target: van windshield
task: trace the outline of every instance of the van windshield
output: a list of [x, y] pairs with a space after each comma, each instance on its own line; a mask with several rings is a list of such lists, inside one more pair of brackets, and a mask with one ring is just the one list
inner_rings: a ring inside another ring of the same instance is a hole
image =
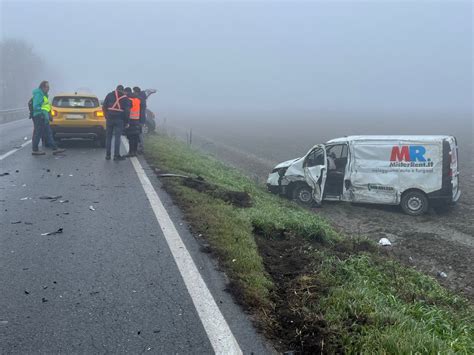
[[54, 97], [52, 105], [61, 108], [92, 108], [99, 107], [99, 99], [92, 97], [86, 97], [70, 96], [72, 97], [65, 96], [60, 97]]

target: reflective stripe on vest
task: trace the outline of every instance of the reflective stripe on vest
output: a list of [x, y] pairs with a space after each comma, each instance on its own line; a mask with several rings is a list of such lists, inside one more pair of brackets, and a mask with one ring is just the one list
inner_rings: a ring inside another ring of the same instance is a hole
[[120, 101], [120, 100], [126, 97], [126, 95], [119, 97], [118, 94], [117, 90], [115, 90], [115, 96], [116, 100], [114, 104], [109, 108], [108, 109], [108, 110], [121, 112], [125, 111], [121, 108]]
[[41, 110], [49, 112], [53, 111], [52, 110], [52, 108], [48, 98], [45, 95], [43, 98], [43, 102], [41, 108]]
[[132, 98], [130, 99], [132, 102], [132, 107], [130, 111], [130, 120], [139, 120], [140, 118], [140, 99], [136, 98]]

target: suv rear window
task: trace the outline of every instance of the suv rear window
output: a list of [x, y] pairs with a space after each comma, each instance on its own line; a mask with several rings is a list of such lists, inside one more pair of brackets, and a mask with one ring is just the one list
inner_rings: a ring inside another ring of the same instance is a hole
[[62, 96], [64, 97], [54, 97], [52, 105], [57, 107], [66, 108], [92, 108], [99, 107], [99, 99], [91, 97], [86, 97], [74, 96], [68, 97]]

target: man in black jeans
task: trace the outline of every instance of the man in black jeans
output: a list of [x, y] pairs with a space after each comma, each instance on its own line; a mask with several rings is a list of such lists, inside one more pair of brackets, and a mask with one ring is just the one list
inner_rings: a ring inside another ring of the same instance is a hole
[[131, 104], [130, 100], [128, 98], [124, 93], [124, 88], [122, 85], [118, 85], [116, 89], [108, 94], [104, 100], [103, 105], [103, 110], [106, 120], [106, 159], [111, 160], [111, 147], [112, 135], [114, 138], [114, 160], [117, 161], [125, 160], [125, 157], [120, 155], [120, 150], [121, 136], [124, 128], [128, 126]]
[[33, 90], [33, 96], [32, 103], [33, 109], [32, 116], [34, 127], [32, 142], [32, 155], [45, 155], [45, 151], [39, 151], [39, 143], [42, 137], [44, 136], [47, 146], [53, 149], [53, 154], [63, 153], [66, 149], [59, 149], [53, 138], [51, 127], [49, 125], [51, 114], [51, 105], [48, 98], [49, 86], [49, 81], [43, 81], [37, 89]]

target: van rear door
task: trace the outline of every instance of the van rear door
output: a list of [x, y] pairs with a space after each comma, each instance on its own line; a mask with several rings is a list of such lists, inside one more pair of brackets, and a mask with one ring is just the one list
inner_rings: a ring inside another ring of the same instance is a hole
[[451, 136], [447, 139], [449, 143], [450, 149], [449, 155], [450, 157], [450, 167], [449, 174], [451, 178], [452, 188], [452, 200], [456, 202], [459, 197], [459, 177], [458, 154], [458, 150], [456, 138]]
[[306, 181], [313, 191], [313, 199], [319, 204], [321, 204], [323, 198], [325, 182], [326, 182], [327, 168], [327, 162], [326, 151], [324, 145], [317, 145], [307, 154], [304, 160], [303, 165], [305, 177]]

